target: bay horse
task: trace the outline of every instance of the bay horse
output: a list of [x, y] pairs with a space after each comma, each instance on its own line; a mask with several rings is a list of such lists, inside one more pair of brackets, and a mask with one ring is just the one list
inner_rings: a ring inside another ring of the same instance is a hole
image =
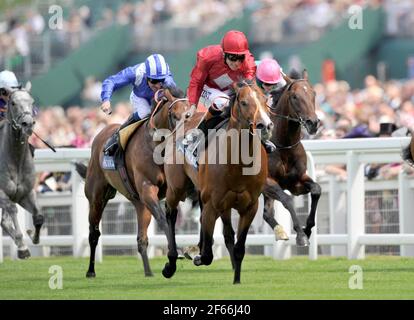
[[[199, 246], [202, 254], [194, 257], [193, 261], [196, 266], [205, 265], [210, 265], [213, 259], [212, 245], [215, 223], [218, 217], [222, 219], [224, 226], [223, 230], [226, 246], [229, 251], [234, 271], [234, 284], [240, 283], [241, 266], [245, 252], [245, 242], [249, 228], [258, 208], [258, 198], [263, 190], [268, 172], [267, 167], [267, 154], [255, 132], [256, 127], [264, 130], [266, 135], [270, 135], [273, 125], [267, 113], [265, 96], [253, 81], [244, 80], [233, 85], [234, 93], [230, 106], [230, 118], [221, 133], [235, 132], [236, 135], [223, 135], [227, 148], [220, 144], [220, 151], [224, 158], [224, 163], [219, 161], [217, 151], [211, 140], [205, 150], [201, 151], [198, 171], [185, 160], [183, 165], [173, 161], [164, 165], [167, 182], [166, 202], [167, 206], [167, 216], [172, 235], [174, 233], [178, 202], [184, 199], [190, 185], [194, 184], [200, 193], [201, 221], [201, 229]], [[240, 216], [237, 232], [237, 241], [235, 244], [234, 233], [231, 223], [231, 208], [236, 209]], [[253, 157], [253, 166], [240, 160], [243, 155], [244, 147]], [[198, 113], [189, 121], [189, 128], [196, 128], [202, 114]], [[255, 171], [249, 174], [244, 170], [255, 167]], [[243, 139], [243, 132], [246, 133], [247, 139]], [[239, 162], [232, 159], [236, 155]]]
[[23, 235], [17, 220], [17, 203], [32, 214], [33, 224], [35, 228], [35, 232], [28, 230], [27, 232], [34, 244], [39, 244], [40, 230], [45, 218], [39, 213], [39, 209], [36, 202], [36, 195], [34, 187], [36, 177], [33, 158], [28, 141], [29, 137], [32, 135], [35, 122], [33, 116], [33, 107], [34, 101], [30, 93], [31, 85], [29, 81], [24, 89], [20, 89], [10, 90], [6, 119], [0, 121], [0, 199], [1, 227], [13, 240], [18, 248], [18, 258], [25, 259], [30, 257], [30, 252], [27, 246], [23, 240]]
[[[125, 186], [118, 171], [103, 170], [101, 166], [104, 146], [109, 137], [116, 131], [120, 124], [113, 124], [106, 127], [95, 137], [91, 150], [91, 158], [87, 168], [78, 162], [76, 168], [79, 174], [85, 178], [85, 194], [89, 202], [89, 231], [90, 261], [86, 277], [95, 277], [95, 253], [100, 235], [99, 224], [105, 207], [108, 201], [115, 197], [117, 191], [123, 194], [135, 206], [138, 223], [138, 234], [137, 239], [138, 251], [141, 255], [143, 262], [145, 276], [152, 276], [147, 254], [148, 240], [147, 231], [152, 215], [167, 236], [169, 252], [174, 249], [172, 246], [173, 240], [167, 225], [167, 221], [159, 200], [165, 197], [166, 181], [162, 165], [155, 163], [153, 157], [154, 150], [158, 143], [154, 141], [153, 136], [158, 129], [166, 129], [173, 130], [180, 121], [190, 118], [192, 114], [188, 100], [184, 95], [182, 91], [176, 88], [166, 88], [164, 92], [164, 97], [158, 106], [158, 111], [153, 113], [150, 118], [135, 131], [129, 141], [125, 151], [125, 160], [127, 174], [139, 198], [134, 197]], [[167, 263], [162, 273], [168, 279], [175, 271], [175, 264], [173, 270]]]
[[[264, 206], [263, 219], [275, 230], [276, 240], [282, 239], [287, 241], [287, 236], [274, 217], [274, 200], [279, 200], [289, 212], [293, 221], [293, 227], [297, 234], [296, 242], [298, 246], [308, 246], [312, 228], [315, 224], [315, 217], [317, 204], [321, 194], [321, 187], [307, 175], [307, 159], [305, 150], [301, 142], [301, 128], [305, 127], [309, 134], [315, 134], [318, 128], [319, 120], [315, 112], [315, 92], [308, 80], [307, 70], [303, 70], [302, 78], [293, 79], [283, 74], [287, 83], [282, 92], [272, 92], [273, 102], [270, 108], [270, 118], [275, 123], [271, 140], [278, 149], [269, 155], [269, 175], [264, 192]], [[292, 197], [285, 193], [284, 190], [289, 190], [291, 194], [297, 196], [311, 193], [311, 209], [304, 229], [301, 227], [294, 208]]]
[[414, 166], [414, 137], [412, 134], [411, 139], [409, 145], [402, 149], [402, 156], [403, 160], [407, 162], [409, 165]]

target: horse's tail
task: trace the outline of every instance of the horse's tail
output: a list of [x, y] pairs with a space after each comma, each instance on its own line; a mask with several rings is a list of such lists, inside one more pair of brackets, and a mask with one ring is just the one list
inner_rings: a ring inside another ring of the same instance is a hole
[[75, 168], [79, 175], [84, 179], [86, 178], [87, 168], [88, 167], [84, 164], [79, 162], [73, 162], [73, 163], [75, 166]]

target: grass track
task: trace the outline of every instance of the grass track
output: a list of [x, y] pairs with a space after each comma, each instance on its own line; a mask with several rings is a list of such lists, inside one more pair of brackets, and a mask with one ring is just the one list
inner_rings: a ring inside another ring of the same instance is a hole
[[[233, 272], [228, 258], [215, 261], [209, 267], [195, 267], [189, 260], [179, 260], [176, 275], [171, 279], [164, 279], [161, 272], [167, 258], [154, 258], [150, 261], [155, 277], [145, 279], [141, 261], [134, 257], [104, 257], [104, 262], [96, 266], [97, 278], [88, 280], [85, 276], [88, 263], [88, 259], [67, 257], [45, 258], [32, 258], [26, 261], [12, 261], [7, 259], [0, 266], [0, 300], [7, 299], [155, 299], [159, 300], [182, 299], [261, 299], [265, 300], [286, 299], [414, 299], [414, 259], [395, 257], [369, 257], [365, 260], [348, 260], [344, 258], [332, 258], [322, 257], [315, 261], [310, 261], [305, 257], [298, 257], [283, 261], [276, 261], [270, 258], [257, 256], [246, 256], [243, 263], [241, 285], [232, 285]], [[363, 268], [363, 290], [352, 290], [348, 288], [348, 282], [351, 275], [348, 271], [350, 266], [356, 264]], [[50, 290], [48, 284], [51, 276], [48, 272], [51, 265], [60, 265], [63, 269], [63, 290]]]

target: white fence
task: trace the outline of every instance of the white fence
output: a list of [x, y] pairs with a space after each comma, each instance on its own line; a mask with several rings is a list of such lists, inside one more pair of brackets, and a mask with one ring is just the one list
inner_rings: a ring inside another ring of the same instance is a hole
[[[308, 140], [304, 142], [308, 157], [308, 173], [315, 179], [315, 165], [343, 164], [347, 166], [348, 180], [342, 183], [331, 177], [324, 181], [320, 181], [324, 193], [328, 199], [329, 234], [322, 234], [317, 225], [313, 230], [308, 254], [310, 259], [317, 259], [320, 246], [329, 245], [332, 249], [330, 255], [345, 255], [349, 258], [365, 258], [365, 245], [401, 245], [400, 255], [405, 256], [414, 256], [414, 216], [411, 211], [414, 206], [413, 182], [402, 170], [395, 181], [366, 181], [363, 170], [364, 164], [371, 163], [386, 163], [401, 162], [401, 148], [409, 144], [409, 138], [373, 138], [371, 139], [327, 140]], [[44, 251], [49, 247], [72, 247], [74, 256], [84, 256], [88, 254], [88, 203], [83, 191], [84, 184], [75, 171], [71, 161], [88, 161], [90, 154], [90, 149], [58, 149], [57, 153], [47, 150], [36, 150], [36, 171], [72, 171], [72, 193], [67, 192], [39, 195], [39, 206], [51, 206], [66, 205], [71, 206], [71, 235], [42, 235], [39, 247]], [[399, 233], [375, 234], [365, 232], [365, 190], [385, 190], [398, 189], [398, 209]], [[275, 241], [273, 233], [267, 232], [247, 235], [247, 246], [265, 246], [264, 254], [280, 259], [289, 258], [295, 245], [296, 235], [291, 233], [289, 241]], [[102, 247], [121, 246], [136, 246], [136, 234], [110, 235], [103, 232], [97, 250], [97, 260], [102, 261]], [[152, 221], [149, 230], [149, 255], [154, 256], [156, 246], [166, 247], [166, 237], [162, 234], [157, 234], [155, 225]], [[277, 219], [290, 234], [291, 221], [289, 214], [277, 201], [275, 205]], [[216, 250], [215, 254], [219, 257], [226, 252], [219, 219], [214, 236]], [[177, 246], [184, 246], [198, 243], [198, 231], [191, 234], [177, 234]], [[12, 258], [16, 256], [14, 244], [9, 237], [2, 237], [0, 229], [0, 263], [3, 258], [3, 246], [9, 246]], [[19, 214], [20, 226], [31, 226], [31, 216], [27, 213]], [[340, 207], [339, 197], [345, 193], [346, 198], [345, 206]], [[110, 203], [123, 202], [123, 196], [117, 195]], [[256, 218], [261, 218], [261, 205]], [[30, 244], [30, 240], [26, 238], [26, 243]], [[320, 218], [319, 209], [316, 217]], [[36, 247], [31, 246], [31, 251]]]

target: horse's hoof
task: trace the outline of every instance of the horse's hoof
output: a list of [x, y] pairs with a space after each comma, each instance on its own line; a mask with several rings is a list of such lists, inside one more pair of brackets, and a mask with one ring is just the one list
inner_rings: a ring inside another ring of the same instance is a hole
[[200, 251], [198, 246], [189, 246], [184, 249], [184, 254], [185, 258], [190, 259], [188, 260], [193, 260], [194, 257], [199, 254]]
[[25, 250], [18, 250], [17, 255], [19, 259], [28, 259], [31, 255], [29, 250], [27, 249]]
[[199, 266], [203, 265], [202, 264], [201, 255], [198, 255], [194, 257], [193, 260], [194, 265]]
[[86, 274], [86, 277], [89, 278], [95, 278], [96, 277], [96, 273], [92, 271], [88, 271]]
[[171, 267], [169, 263], [166, 263], [164, 269], [162, 271], [163, 276], [168, 279], [169, 278], [171, 278], [174, 274], [176, 270], [176, 268], [175, 267]]
[[305, 233], [308, 238], [309, 240], [312, 232], [310, 228], [304, 227], [302, 229], [304, 233]]
[[305, 234], [301, 235], [298, 234], [296, 240], [296, 245], [299, 247], [306, 247], [310, 245], [310, 243], [306, 235]]
[[36, 237], [36, 234], [31, 230], [27, 230], [27, 233], [30, 238], [31, 239], [33, 244], [39, 244], [39, 238], [38, 234]]
[[275, 237], [276, 241], [281, 240], [289, 240], [289, 238], [284, 230], [282, 226], [278, 225], [276, 225], [274, 229]]

